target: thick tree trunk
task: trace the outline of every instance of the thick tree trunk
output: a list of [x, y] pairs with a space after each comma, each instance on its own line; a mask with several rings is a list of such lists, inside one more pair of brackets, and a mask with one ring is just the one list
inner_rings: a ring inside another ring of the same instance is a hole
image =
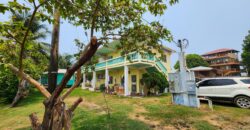
[[14, 99], [13, 100], [12, 105], [11, 103], [11, 107], [15, 107], [21, 99], [23, 99], [26, 95], [27, 97], [27, 91], [28, 91], [26, 87], [26, 80], [25, 79], [21, 79], [18, 85], [18, 90]]
[[50, 61], [48, 75], [48, 90], [51, 94], [54, 91], [57, 85], [57, 79], [58, 63], [58, 52], [59, 40], [60, 24], [60, 13], [58, 9], [55, 9], [54, 14], [54, 22], [52, 36], [51, 46], [50, 57]]
[[[48, 109], [46, 108], [50, 108], [46, 106], [51, 105], [51, 104], [47, 102], [44, 103], [46, 107], [45, 110], [45, 113], [51, 113], [48, 119], [46, 119], [48, 122], [48, 124], [40, 124], [38, 120], [38, 119], [34, 113], [30, 115], [30, 119], [32, 124], [32, 129], [35, 130], [70, 130], [71, 128], [71, 121], [73, 117], [73, 113], [77, 106], [82, 102], [82, 98], [80, 98], [69, 108], [67, 108], [66, 104], [61, 100], [57, 100], [57, 101], [52, 107], [52, 109]], [[43, 120], [44, 122], [44, 119]]]

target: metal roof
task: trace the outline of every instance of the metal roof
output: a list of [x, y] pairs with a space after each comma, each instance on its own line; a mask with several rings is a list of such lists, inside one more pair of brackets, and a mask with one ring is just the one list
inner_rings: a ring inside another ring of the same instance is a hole
[[212, 51], [208, 52], [202, 55], [203, 56], [210, 55], [218, 53], [227, 52], [229, 51], [240, 52], [234, 49], [226, 48], [221, 48], [223, 49], [219, 49]]
[[195, 67], [188, 70], [197, 71], [209, 71], [214, 69], [210, 67], [198, 66], [199, 67]]

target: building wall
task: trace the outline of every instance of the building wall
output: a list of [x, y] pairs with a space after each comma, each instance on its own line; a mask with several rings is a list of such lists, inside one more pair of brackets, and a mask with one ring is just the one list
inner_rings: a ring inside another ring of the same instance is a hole
[[[142, 77], [143, 74], [146, 73], [146, 70], [144, 69], [131, 68], [130, 66], [129, 70], [128, 83], [129, 87], [127, 88], [129, 88], [129, 92], [132, 92], [132, 75], [136, 75], [136, 93], [140, 93], [141, 91], [140, 92], [142, 85], [141, 87], [140, 81]], [[120, 68], [122, 69], [109, 69], [109, 76], [112, 77], [113, 77], [113, 82], [108, 85], [111, 87], [112, 87], [116, 84], [122, 85], [121, 84], [121, 80], [124, 75], [124, 68]], [[97, 78], [96, 76], [97, 81], [96, 83], [96, 87], [99, 88], [101, 84], [105, 84], [105, 75], [105, 71], [100, 71], [96, 73]], [[104, 78], [99, 79], [98, 75], [103, 75], [104, 77]]]

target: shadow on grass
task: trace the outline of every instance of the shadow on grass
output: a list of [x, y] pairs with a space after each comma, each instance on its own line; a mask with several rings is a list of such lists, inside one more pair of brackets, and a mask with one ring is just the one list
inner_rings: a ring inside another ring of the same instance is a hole
[[79, 108], [79, 109], [76, 110], [76, 113], [74, 118], [72, 122], [73, 124], [73, 129], [78, 130], [111, 130], [109, 129], [118, 130], [127, 130], [131, 129], [136, 130], [148, 130], [150, 129], [148, 125], [139, 121], [134, 120], [130, 119], [125, 115], [120, 113], [112, 113], [110, 119], [109, 117], [108, 119], [106, 114], [98, 114], [87, 111], [84, 110]]
[[34, 104], [38, 103], [42, 103], [45, 98], [44, 97], [38, 90], [34, 89], [32, 89], [27, 97], [20, 101], [20, 102], [17, 107], [20, 107]]

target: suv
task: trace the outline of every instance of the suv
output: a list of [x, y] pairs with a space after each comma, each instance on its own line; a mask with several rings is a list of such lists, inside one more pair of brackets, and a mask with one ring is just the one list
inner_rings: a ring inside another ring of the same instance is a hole
[[250, 78], [245, 78], [239, 77], [235, 78], [231, 77], [227, 77], [225, 78], [211, 78], [205, 79], [197, 83], [198, 96], [202, 96], [207, 97], [214, 101], [227, 101], [231, 102], [235, 104], [239, 107], [244, 108], [250, 108]]

